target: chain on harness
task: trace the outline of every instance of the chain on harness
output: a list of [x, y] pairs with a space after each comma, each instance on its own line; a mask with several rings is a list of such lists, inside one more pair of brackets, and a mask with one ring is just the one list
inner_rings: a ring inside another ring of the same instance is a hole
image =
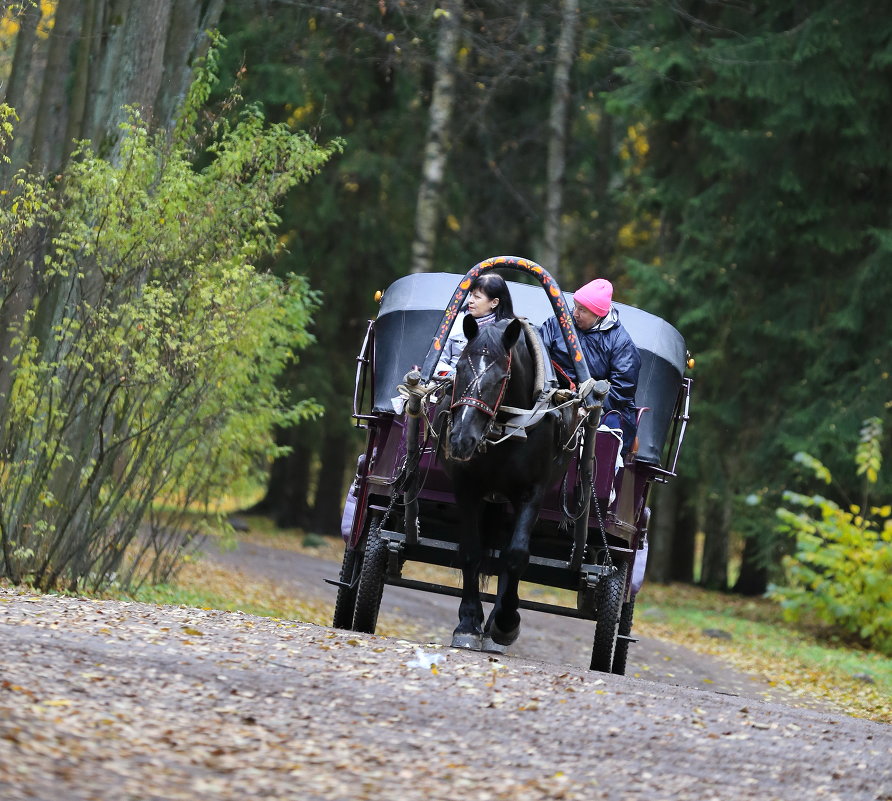
[[580, 503], [580, 508], [574, 513], [567, 508], [567, 474], [565, 474], [562, 483], [560, 496], [561, 500], [561, 509], [564, 519], [561, 524], [562, 530], [567, 530], [570, 523], [575, 523], [594, 505], [598, 526], [605, 555], [604, 565], [615, 570], [606, 536], [606, 528], [595, 488], [594, 475], [590, 480], [591, 493], [588, 506]]

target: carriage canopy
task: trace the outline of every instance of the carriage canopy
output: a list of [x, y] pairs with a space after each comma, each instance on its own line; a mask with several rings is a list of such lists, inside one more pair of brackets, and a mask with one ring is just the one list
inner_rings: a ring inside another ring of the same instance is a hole
[[[393, 411], [392, 399], [397, 395], [397, 387], [409, 370], [423, 363], [446, 307], [463, 275], [451, 273], [423, 273], [408, 275], [396, 280], [385, 292], [375, 324], [375, 376], [373, 406], [375, 412]], [[641, 417], [638, 435], [639, 445], [637, 460], [659, 465], [685, 369], [686, 352], [684, 339], [674, 327], [655, 315], [628, 305], [615, 303], [621, 319], [640, 352], [642, 361], [635, 405], [649, 409]], [[554, 313], [550, 302], [541, 287], [508, 281], [516, 314], [527, 318], [535, 325], [540, 325]], [[564, 292], [569, 307], [573, 305], [572, 293]]]

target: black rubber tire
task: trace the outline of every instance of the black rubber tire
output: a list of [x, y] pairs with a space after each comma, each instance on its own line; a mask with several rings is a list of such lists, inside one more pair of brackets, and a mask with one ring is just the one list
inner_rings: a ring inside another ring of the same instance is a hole
[[353, 584], [352, 588], [343, 586], [338, 587], [332, 624], [334, 628], [347, 629], [352, 628], [356, 604], [357, 590], [356, 581], [362, 558], [362, 553], [355, 549], [346, 548], [342, 562], [339, 579], [342, 584]]
[[[612, 673], [620, 675], [625, 675], [629, 646], [630, 644], [628, 640], [617, 640], [613, 658], [612, 669]], [[635, 598], [634, 596], [627, 602], [623, 603], [619, 622], [618, 635], [627, 636], [631, 633], [634, 610]]]
[[628, 565], [623, 561], [611, 575], [602, 578], [598, 584], [598, 606], [596, 614], [596, 625], [590, 669], [611, 673], [625, 588]]
[[367, 537], [358, 586], [352, 630], [359, 632], [374, 633], [384, 589], [387, 560], [387, 547], [379, 536], [380, 524], [376, 519], [371, 525]]

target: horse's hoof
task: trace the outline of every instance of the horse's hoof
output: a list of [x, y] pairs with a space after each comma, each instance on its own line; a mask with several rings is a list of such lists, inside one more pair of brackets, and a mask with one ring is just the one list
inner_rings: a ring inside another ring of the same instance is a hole
[[505, 632], [500, 629], [493, 616], [489, 621], [485, 635], [487, 639], [490, 639], [496, 645], [507, 647], [513, 644], [516, 640], [519, 634], [520, 628], [519, 624], [509, 632]]
[[483, 638], [481, 634], [477, 633], [454, 633], [452, 639], [451, 646], [455, 648], [462, 648], [477, 651], [482, 650], [483, 644]]
[[482, 652], [499, 654], [503, 655], [507, 653], [508, 646], [499, 644], [493, 641], [493, 639], [487, 635], [483, 637]]

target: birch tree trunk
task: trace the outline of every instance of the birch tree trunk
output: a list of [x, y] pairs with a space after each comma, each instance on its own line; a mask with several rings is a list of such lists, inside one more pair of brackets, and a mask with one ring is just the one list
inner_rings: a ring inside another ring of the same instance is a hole
[[461, 30], [461, 18], [463, 11], [463, 0], [447, 0], [443, 5], [437, 48], [435, 77], [429, 114], [429, 120], [422, 169], [422, 176], [416, 207], [415, 231], [411, 256], [411, 272], [415, 273], [431, 271], [438, 225], [440, 197], [449, 148], [449, 128], [455, 101], [456, 56]]
[[560, 273], [561, 239], [561, 219], [563, 204], [563, 185], [566, 161], [566, 145], [570, 88], [570, 74], [576, 47], [576, 37], [579, 16], [577, 0], [562, 0], [561, 28], [556, 55], [548, 129], [549, 133], [547, 161], [546, 196], [544, 224], [544, 240], [541, 264], [559, 279]]

